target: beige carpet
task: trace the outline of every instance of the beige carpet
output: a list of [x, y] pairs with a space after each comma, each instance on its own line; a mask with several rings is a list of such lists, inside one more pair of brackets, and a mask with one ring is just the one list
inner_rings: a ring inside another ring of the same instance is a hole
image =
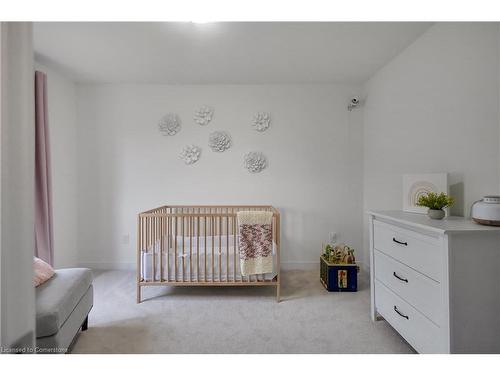
[[354, 293], [327, 293], [319, 282], [317, 271], [283, 271], [282, 290], [283, 299], [279, 304], [275, 302], [275, 287], [151, 287], [143, 289], [144, 303], [135, 304], [135, 273], [123, 271], [94, 272], [94, 306], [89, 318], [89, 330], [80, 334], [72, 353], [413, 353], [411, 347], [384, 321], [373, 323], [369, 317], [369, 289], [365, 277], [361, 276], [360, 292]]

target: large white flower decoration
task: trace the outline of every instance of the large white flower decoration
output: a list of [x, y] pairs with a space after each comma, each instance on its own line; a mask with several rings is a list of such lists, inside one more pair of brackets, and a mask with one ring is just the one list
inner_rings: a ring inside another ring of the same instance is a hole
[[214, 111], [214, 109], [208, 106], [204, 106], [199, 109], [199, 110], [195, 112], [194, 119], [195, 122], [199, 125], [203, 126], [208, 125], [208, 124], [212, 119]]
[[246, 169], [253, 173], [258, 173], [265, 169], [267, 166], [267, 159], [263, 153], [259, 152], [250, 152], [244, 155], [244, 164]]
[[268, 129], [270, 125], [270, 114], [265, 112], [258, 112], [254, 117], [253, 122], [253, 126], [257, 131], [262, 132]]
[[195, 145], [186, 145], [180, 155], [180, 157], [185, 163], [189, 165], [194, 163], [198, 161], [201, 155], [201, 148]]
[[228, 133], [224, 131], [214, 131], [216, 132], [212, 132], [209, 136], [209, 145], [212, 150], [216, 152], [222, 152], [230, 148], [231, 146], [231, 139]]
[[158, 125], [159, 129], [163, 134], [164, 135], [172, 136], [179, 132], [181, 128], [181, 123], [180, 119], [178, 115], [174, 113], [168, 113], [160, 119], [160, 121]]

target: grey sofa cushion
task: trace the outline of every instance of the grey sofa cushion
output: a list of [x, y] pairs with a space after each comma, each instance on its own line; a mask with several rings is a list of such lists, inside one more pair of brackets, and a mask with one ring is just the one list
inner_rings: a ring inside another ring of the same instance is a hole
[[37, 354], [55, 354], [67, 352], [81, 327], [82, 323], [88, 315], [93, 305], [93, 287], [91, 285], [71, 314], [56, 334], [50, 336], [40, 337], [36, 339]]
[[54, 335], [68, 318], [87, 291], [92, 283], [92, 273], [90, 269], [82, 268], [69, 268], [67, 269], [58, 269], [53, 277], [43, 284], [36, 288], [36, 330], [37, 338]]

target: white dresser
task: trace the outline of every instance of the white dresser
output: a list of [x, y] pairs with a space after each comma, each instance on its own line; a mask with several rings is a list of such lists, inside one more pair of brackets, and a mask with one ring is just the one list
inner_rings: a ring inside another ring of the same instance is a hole
[[431, 220], [427, 216], [398, 211], [369, 211], [371, 284], [371, 314], [374, 321], [380, 316], [393, 326], [418, 353], [500, 353], [500, 228], [479, 225], [466, 218], [452, 217], [441, 220]]

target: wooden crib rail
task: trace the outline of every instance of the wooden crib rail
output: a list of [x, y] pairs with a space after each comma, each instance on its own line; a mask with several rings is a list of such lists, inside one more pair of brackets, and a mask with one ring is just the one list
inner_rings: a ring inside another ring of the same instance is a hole
[[[270, 205], [166, 205], [142, 212], [138, 216], [137, 251], [137, 303], [141, 302], [141, 287], [153, 285], [179, 285], [234, 286], [238, 285], [261, 286], [272, 285], [277, 287], [277, 301], [280, 297], [280, 211]], [[276, 251], [276, 276], [270, 280], [261, 275], [245, 276], [238, 275], [239, 255], [237, 243], [237, 211], [273, 211], [272, 236]], [[151, 277], [143, 277], [149, 273]]]
[[247, 210], [262, 210], [271, 211], [276, 214], [279, 214], [279, 212], [275, 207], [268, 205], [225, 205], [221, 206], [217, 205], [166, 205], [139, 213], [143, 215], [159, 213], [166, 213], [170, 214], [177, 213], [185, 213], [190, 211], [198, 213], [225, 213], [235, 213], [238, 211]]

